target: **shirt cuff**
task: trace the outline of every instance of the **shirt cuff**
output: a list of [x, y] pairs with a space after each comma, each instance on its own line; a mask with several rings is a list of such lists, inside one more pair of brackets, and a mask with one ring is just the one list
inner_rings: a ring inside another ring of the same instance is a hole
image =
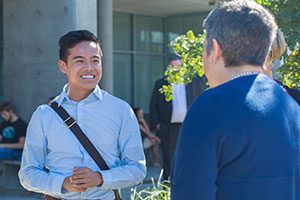
[[66, 177], [67, 176], [59, 175], [56, 174], [56, 176], [53, 181], [52, 186], [53, 191], [52, 189], [52, 191], [58, 194], [62, 194], [67, 192], [67, 190], [64, 190], [62, 187], [64, 180]]
[[111, 189], [112, 183], [112, 179], [111, 175], [110, 170], [103, 170], [105, 171], [100, 171], [101, 175], [102, 173], [103, 183], [101, 187], [104, 189]]

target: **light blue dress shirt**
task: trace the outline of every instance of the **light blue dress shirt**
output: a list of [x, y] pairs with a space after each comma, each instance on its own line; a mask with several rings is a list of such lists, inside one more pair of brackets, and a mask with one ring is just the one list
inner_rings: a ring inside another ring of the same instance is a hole
[[[110, 169], [111, 170], [101, 171], [96, 164], [73, 134], [66, 126], [62, 120], [50, 106], [46, 105], [40, 105], [34, 113], [28, 126], [21, 167], [19, 174], [21, 184], [28, 190], [46, 194], [65, 199], [114, 199], [114, 195], [111, 189], [116, 189], [126, 187], [137, 184], [142, 181], [146, 174], [145, 158], [144, 156], [139, 128], [136, 118], [131, 108], [126, 102], [115, 97], [102, 90], [97, 86], [89, 96], [80, 102], [76, 102], [69, 99], [67, 95], [68, 83], [60, 95], [54, 99], [58, 104], [63, 106], [70, 115], [76, 120], [78, 124], [103, 157]], [[103, 177], [103, 185], [99, 187], [89, 188], [84, 192], [70, 192], [62, 189], [62, 185], [65, 177], [73, 174], [72, 169], [76, 166], [83, 166], [88, 167], [94, 171], [100, 171]], [[50, 170], [48, 174], [43, 168], [45, 167]], [[119, 153], [121, 153], [121, 161], [119, 158]]]

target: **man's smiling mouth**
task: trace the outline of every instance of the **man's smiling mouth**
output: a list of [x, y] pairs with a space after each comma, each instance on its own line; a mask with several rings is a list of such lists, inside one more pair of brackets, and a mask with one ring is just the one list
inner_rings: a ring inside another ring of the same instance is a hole
[[81, 78], [86, 79], [94, 79], [95, 77], [95, 75], [81, 75]]

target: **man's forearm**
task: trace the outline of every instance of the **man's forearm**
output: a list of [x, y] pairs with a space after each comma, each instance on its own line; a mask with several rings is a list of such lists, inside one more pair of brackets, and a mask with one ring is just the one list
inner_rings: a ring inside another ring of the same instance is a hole
[[144, 164], [144, 163], [139, 164], [131, 162], [123, 166], [112, 168], [108, 170], [101, 171], [102, 177], [103, 177], [103, 181], [102, 188], [111, 189], [116, 189], [123, 188], [138, 184], [143, 180], [146, 174], [146, 168]]
[[1, 149], [2, 148], [6, 148], [19, 150], [23, 149], [24, 145], [23, 143], [4, 143], [0, 144]]

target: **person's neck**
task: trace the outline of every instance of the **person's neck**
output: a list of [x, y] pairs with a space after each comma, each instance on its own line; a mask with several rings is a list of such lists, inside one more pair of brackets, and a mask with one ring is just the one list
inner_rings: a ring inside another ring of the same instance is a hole
[[263, 68], [259, 66], [247, 65], [241, 65], [243, 66], [233, 67], [228, 67], [229, 69], [229, 74], [230, 76], [228, 81], [232, 80], [232, 79], [240, 77], [254, 74], [263, 73]]
[[68, 97], [72, 100], [78, 102], [79, 102], [84, 99], [88, 97], [91, 94], [93, 90], [79, 91], [74, 91], [69, 88], [69, 90], [67, 92]]
[[217, 86], [225, 83], [230, 81], [234, 78], [237, 78], [243, 76], [255, 74], [262, 73], [263, 71], [262, 67], [258, 66], [248, 65], [243, 65], [239, 66], [230, 66], [224, 67], [221, 73], [220, 74], [219, 72], [220, 76], [215, 86]]

